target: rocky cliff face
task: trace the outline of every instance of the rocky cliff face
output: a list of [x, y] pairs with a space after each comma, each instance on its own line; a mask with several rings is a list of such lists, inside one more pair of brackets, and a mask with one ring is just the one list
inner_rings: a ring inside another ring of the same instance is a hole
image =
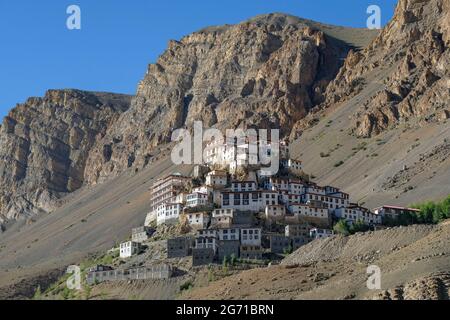
[[173, 130], [182, 127], [190, 127], [194, 121], [201, 120], [206, 127], [231, 128], [251, 126], [262, 128], [282, 128], [283, 134], [287, 134], [297, 120], [302, 119], [313, 106], [322, 101], [326, 86], [338, 72], [342, 59], [348, 52], [350, 46], [327, 35], [311, 22], [280, 14], [273, 14], [258, 17], [238, 25], [208, 28], [187, 36], [179, 41], [170, 41], [168, 48], [155, 64], [149, 66], [146, 76], [140, 83], [130, 110], [122, 114], [116, 126], [110, 128], [105, 136], [95, 147], [88, 160], [87, 182], [92, 183], [102, 182], [108, 177], [119, 173], [128, 167], [145, 165], [152, 157], [152, 149], [160, 143], [169, 141]]
[[0, 130], [0, 179], [1, 183], [0, 194], [0, 223], [5, 220], [18, 218], [22, 213], [29, 214], [41, 212], [48, 212], [54, 209], [55, 203], [61, 196], [78, 189], [83, 185], [87, 159], [90, 151], [96, 140], [101, 138], [109, 127], [116, 121], [121, 113], [128, 109], [131, 97], [122, 95], [101, 93], [92, 93], [75, 90], [51, 90], [42, 98], [30, 98], [24, 104], [20, 104], [10, 112], [4, 120]]
[[449, 104], [450, 96], [450, 2], [446, 0], [400, 0], [393, 19], [373, 42], [363, 51], [350, 53], [343, 67], [334, 81], [327, 89], [325, 106], [346, 101], [359, 92], [364, 83], [376, 74], [382, 74], [384, 87], [372, 96], [362, 99], [360, 108], [354, 112], [354, 131], [358, 137], [369, 137], [377, 134], [402, 122], [415, 121], [424, 124], [430, 122], [445, 121], [450, 118]]

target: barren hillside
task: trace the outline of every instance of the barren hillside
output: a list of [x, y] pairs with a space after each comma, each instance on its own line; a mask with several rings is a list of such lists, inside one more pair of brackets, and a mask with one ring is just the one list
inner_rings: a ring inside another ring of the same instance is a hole
[[16, 283], [25, 278], [33, 277], [55, 269], [63, 269], [69, 265], [80, 261], [90, 253], [96, 253], [110, 249], [118, 242], [128, 238], [131, 228], [144, 224], [145, 216], [148, 211], [150, 193], [149, 189], [155, 178], [171, 173], [178, 172], [188, 175], [191, 171], [191, 167], [173, 167], [170, 161], [163, 157], [149, 168], [140, 172], [129, 171], [105, 184], [80, 190], [69, 196], [61, 207], [51, 213], [46, 213], [29, 220], [17, 223], [3, 233], [0, 238], [0, 287]]
[[[448, 246], [450, 239], [450, 222], [437, 226], [415, 226], [391, 229], [355, 235], [345, 238], [340, 236], [315, 241], [299, 249], [284, 260], [280, 266], [273, 266], [265, 269], [245, 271], [237, 275], [212, 283], [208, 286], [196, 288], [182, 297], [190, 299], [313, 299], [448, 299], [450, 290], [450, 250]], [[367, 268], [370, 264], [381, 268], [381, 290], [368, 290], [366, 285], [367, 277]]]
[[317, 177], [320, 183], [336, 185], [348, 191], [360, 201], [372, 207], [382, 203], [409, 205], [418, 201], [440, 199], [450, 194], [450, 67], [450, 7], [448, 1], [436, 0], [425, 1], [413, 0], [400, 0], [394, 17], [375, 40], [362, 51], [351, 52], [336, 78], [327, 89], [325, 102], [310, 115], [298, 122], [291, 138], [301, 136], [293, 149], [304, 162], [306, 171]]
[[[50, 272], [78, 262], [88, 254], [105, 250], [128, 237], [131, 229], [142, 224], [149, 209], [149, 189], [156, 177], [173, 172], [190, 173], [191, 167], [174, 167], [168, 157], [167, 139], [174, 129], [190, 125], [195, 120], [203, 120], [208, 126], [235, 127], [254, 125], [281, 129], [293, 139], [292, 153], [303, 161], [305, 170], [320, 184], [332, 184], [351, 194], [352, 198], [369, 207], [385, 204], [409, 205], [424, 200], [440, 199], [450, 194], [450, 155], [449, 2], [445, 0], [401, 0], [393, 20], [382, 32], [335, 27], [280, 14], [261, 16], [234, 26], [210, 27], [173, 42], [158, 61], [150, 66], [131, 103], [130, 97], [75, 91], [51, 91], [43, 98], [34, 98], [12, 110], [0, 130], [1, 181], [0, 198], [0, 223], [5, 218], [28, 217], [0, 232], [0, 291], [9, 293], [18, 288], [29, 291]], [[205, 287], [196, 287], [186, 298], [325, 298], [422, 297], [448, 298], [449, 264], [449, 223], [439, 226], [417, 226], [315, 242], [297, 251], [280, 266], [244, 272]], [[383, 292], [368, 292], [363, 284], [367, 263], [375, 263], [383, 269]], [[137, 288], [141, 297], [154, 298], [159, 283]], [[120, 285], [110, 289], [120, 299]], [[172, 295], [177, 282], [163, 294]], [[126, 292], [134, 292], [131, 284]]]

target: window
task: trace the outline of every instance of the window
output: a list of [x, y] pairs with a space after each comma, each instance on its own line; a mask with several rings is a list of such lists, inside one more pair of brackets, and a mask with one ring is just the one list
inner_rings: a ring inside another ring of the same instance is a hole
[[243, 204], [245, 205], [249, 205], [249, 194], [244, 194], [243, 197]]

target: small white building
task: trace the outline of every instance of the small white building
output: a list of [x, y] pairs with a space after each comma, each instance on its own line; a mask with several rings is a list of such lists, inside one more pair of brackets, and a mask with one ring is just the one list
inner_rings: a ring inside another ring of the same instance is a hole
[[314, 184], [310, 185], [308, 185], [305, 189], [305, 193], [309, 194], [318, 195], [325, 195], [326, 193], [326, 189], [322, 187], [318, 186]]
[[288, 192], [289, 190], [289, 180], [287, 179], [285, 179], [270, 177], [266, 183], [265, 184], [265, 189], [275, 191], [284, 191]]
[[213, 249], [215, 253], [216, 251], [217, 253], [218, 245], [218, 231], [214, 229], [202, 229], [204, 230], [199, 230], [195, 240], [195, 248], [200, 249]]
[[267, 205], [265, 209], [265, 218], [268, 220], [277, 221], [283, 221], [286, 215], [286, 207], [283, 205]]
[[177, 223], [179, 219], [179, 217], [182, 212], [182, 205], [179, 203], [164, 203], [158, 207], [157, 210], [157, 225]]
[[224, 187], [228, 184], [228, 179], [227, 172], [222, 170], [216, 170], [209, 172], [206, 176], [206, 185], [212, 187]]
[[274, 191], [262, 190], [256, 191], [222, 192], [221, 203], [221, 207], [225, 209], [234, 209], [242, 211], [261, 212], [265, 210], [266, 205], [275, 205], [279, 204], [278, 199], [278, 192]]
[[186, 213], [186, 215], [189, 225], [197, 229], [202, 229], [206, 228], [209, 224], [211, 220], [209, 213], [205, 212], [199, 212], [197, 213]]
[[332, 230], [326, 229], [325, 229], [314, 228], [310, 230], [310, 238], [315, 239], [313, 240], [330, 237], [334, 235], [334, 233]]
[[219, 227], [226, 228], [230, 227], [233, 223], [234, 216], [235, 214], [235, 210], [233, 209], [214, 209], [212, 213], [211, 225], [215, 227]]
[[260, 192], [261, 198], [261, 204], [265, 209], [265, 206], [270, 205], [278, 205], [279, 203], [278, 192], [274, 191], [269, 191], [263, 190]]
[[181, 193], [180, 193], [173, 198], [173, 202], [171, 203], [176, 203], [184, 205], [186, 203], [186, 199], [187, 193], [183, 192]]
[[246, 143], [243, 144], [241, 144], [237, 147], [237, 151], [236, 158], [237, 166], [241, 166], [256, 165], [258, 164], [258, 151], [256, 143], [252, 151], [250, 147], [250, 144]]
[[289, 210], [292, 214], [300, 216], [316, 217], [317, 218], [328, 219], [329, 217], [329, 212], [327, 208], [325, 208], [317, 207], [306, 204], [292, 204], [289, 206]]
[[212, 217], [221, 217], [228, 216], [232, 218], [234, 217], [236, 210], [232, 209], [226, 209], [220, 208], [222, 209], [217, 209], [213, 210], [212, 215]]
[[334, 214], [337, 218], [346, 220], [349, 224], [353, 224], [359, 220], [363, 222], [368, 225], [381, 224], [382, 222], [382, 217], [371, 212], [367, 209], [359, 206], [350, 206], [348, 207], [344, 207], [335, 209]]
[[296, 204], [301, 202], [301, 195], [284, 192], [280, 194], [280, 202], [286, 205]]
[[121, 245], [120, 246], [120, 258], [128, 258], [133, 256], [139, 254], [141, 249], [140, 244], [141, 243], [130, 241], [119, 244]]
[[314, 193], [308, 192], [302, 195], [302, 202], [308, 204], [323, 203], [330, 211], [334, 211], [336, 209], [349, 206], [349, 202], [348, 195], [343, 193], [340, 195], [326, 195], [324, 188], [322, 193]]
[[194, 193], [188, 194], [186, 198], [186, 206], [189, 207], [193, 207], [204, 206], [208, 204], [208, 194], [205, 193], [195, 192]]
[[260, 246], [261, 244], [262, 229], [260, 228], [242, 228], [241, 231], [241, 245], [244, 246]]
[[207, 142], [204, 152], [204, 160], [206, 165], [210, 166], [221, 165], [225, 164], [225, 158], [226, 146], [223, 142], [223, 141], [214, 140], [208, 143]]
[[289, 185], [289, 194], [300, 195], [304, 193], [305, 193], [306, 185], [302, 181], [296, 180], [290, 180]]
[[231, 185], [231, 190], [234, 192], [253, 191], [256, 191], [257, 189], [257, 185], [255, 181], [233, 181]]
[[222, 229], [218, 229], [218, 236], [220, 241], [230, 241], [239, 240], [240, 238], [240, 229], [238, 228], [224, 228]]

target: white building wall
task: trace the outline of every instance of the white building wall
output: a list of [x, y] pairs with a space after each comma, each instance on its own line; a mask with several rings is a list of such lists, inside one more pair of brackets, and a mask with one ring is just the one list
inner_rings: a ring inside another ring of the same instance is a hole
[[164, 224], [172, 223], [176, 223], [177, 222], [182, 211], [182, 205], [180, 204], [170, 204], [166, 203], [161, 205], [157, 208], [157, 224], [158, 226]]
[[262, 233], [260, 228], [244, 228], [242, 229], [241, 230], [241, 245], [246, 246], [260, 246], [261, 244], [261, 239]]
[[225, 228], [223, 229], [219, 229], [218, 232], [219, 240], [223, 241], [227, 241], [240, 240], [240, 229], [238, 228]]
[[128, 258], [139, 253], [140, 244], [136, 242], [128, 241], [130, 242], [125, 242], [120, 244], [120, 258]]

